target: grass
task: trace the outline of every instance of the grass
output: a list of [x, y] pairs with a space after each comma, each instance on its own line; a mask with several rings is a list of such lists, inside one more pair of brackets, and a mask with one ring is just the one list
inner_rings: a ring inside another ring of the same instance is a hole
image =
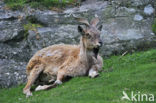
[[[121, 100], [123, 89], [129, 96], [132, 90], [136, 93], [139, 91], [144, 94], [145, 93], [154, 94], [156, 97], [156, 78], [155, 80], [156, 72], [156, 49], [152, 49], [154, 50], [150, 50], [143, 52], [139, 52], [132, 54], [126, 54], [128, 55], [122, 57], [120, 56], [113, 56], [108, 59], [104, 59], [104, 72], [101, 73], [99, 77], [92, 79], [88, 77], [78, 77], [74, 78], [67, 82], [57, 87], [50, 90], [46, 91], [33, 92], [33, 96], [29, 98], [25, 98], [25, 95], [22, 94], [23, 85], [17, 87], [6, 89], [0, 89], [0, 103], [132, 103], [132, 101], [125, 100]], [[144, 101], [140, 103], [149, 103]]]
[[63, 1], [60, 0], [62, 2], [59, 2], [59, 0], [9, 0], [4, 0], [4, 1], [7, 5], [8, 8], [15, 10], [20, 9], [27, 5], [28, 5], [34, 8], [42, 8], [46, 7], [44, 8], [58, 7], [61, 8], [59, 7], [63, 7], [70, 4], [76, 4], [76, 0], [61, 0]]
[[36, 28], [41, 27], [42, 27], [42, 25], [29, 22], [28, 23], [24, 25], [24, 30], [28, 30], [26, 31], [31, 30], [36, 31]]

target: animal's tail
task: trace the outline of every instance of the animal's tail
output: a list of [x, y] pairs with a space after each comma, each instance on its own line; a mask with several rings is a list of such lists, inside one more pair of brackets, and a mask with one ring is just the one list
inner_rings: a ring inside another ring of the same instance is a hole
[[26, 73], [28, 76], [35, 65], [40, 64], [40, 60], [37, 58], [32, 58], [28, 63], [26, 69]]

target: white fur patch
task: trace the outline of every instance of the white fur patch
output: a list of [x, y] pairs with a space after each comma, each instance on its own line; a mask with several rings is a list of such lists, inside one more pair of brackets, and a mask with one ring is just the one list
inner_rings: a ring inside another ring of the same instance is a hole
[[45, 54], [44, 57], [49, 57], [57, 55], [57, 56], [61, 57], [62, 55], [62, 51], [61, 50], [49, 51], [51, 50], [44, 52], [42, 53]]
[[92, 69], [89, 70], [89, 75], [92, 79], [93, 78], [99, 75], [100, 74], [96, 71]]
[[34, 90], [37, 91], [38, 91], [46, 89], [48, 87], [46, 85], [42, 86], [40, 85]]
[[63, 84], [62, 83], [62, 81], [58, 80], [56, 80], [55, 83], [59, 85]]

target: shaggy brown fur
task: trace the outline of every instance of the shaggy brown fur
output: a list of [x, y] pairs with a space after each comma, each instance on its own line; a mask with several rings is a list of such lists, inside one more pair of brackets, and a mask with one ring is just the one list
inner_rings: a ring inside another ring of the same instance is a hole
[[97, 23], [99, 22], [98, 18], [94, 18], [91, 22], [91, 24], [87, 23], [89, 22], [83, 19], [79, 19], [79, 21], [85, 24], [86, 28], [82, 28], [84, 27], [78, 26], [78, 30], [82, 35], [79, 45], [64, 45], [66, 44], [53, 45], [45, 48], [37, 52], [30, 60], [27, 66], [26, 73], [27, 71], [28, 80], [26, 85], [24, 89], [23, 88], [23, 93], [27, 96], [31, 96], [32, 94], [30, 90], [31, 87], [35, 82], [40, 81], [49, 83], [53, 83], [54, 84], [40, 86], [40, 85], [35, 89], [38, 90], [43, 90], [48, 89], [54, 87], [59, 84], [61, 84], [63, 79], [68, 76], [72, 77], [79, 76], [83, 76], [87, 74], [88, 72], [90, 77], [94, 77], [98, 75], [98, 73], [102, 68], [102, 58], [98, 55], [98, 50], [101, 45], [100, 34], [101, 26], [98, 28], [96, 28]]

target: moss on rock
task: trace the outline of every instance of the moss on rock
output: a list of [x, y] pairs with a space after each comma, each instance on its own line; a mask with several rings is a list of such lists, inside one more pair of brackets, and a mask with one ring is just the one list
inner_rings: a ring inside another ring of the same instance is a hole
[[154, 23], [152, 25], [152, 30], [156, 35], [156, 19], [155, 17]]

